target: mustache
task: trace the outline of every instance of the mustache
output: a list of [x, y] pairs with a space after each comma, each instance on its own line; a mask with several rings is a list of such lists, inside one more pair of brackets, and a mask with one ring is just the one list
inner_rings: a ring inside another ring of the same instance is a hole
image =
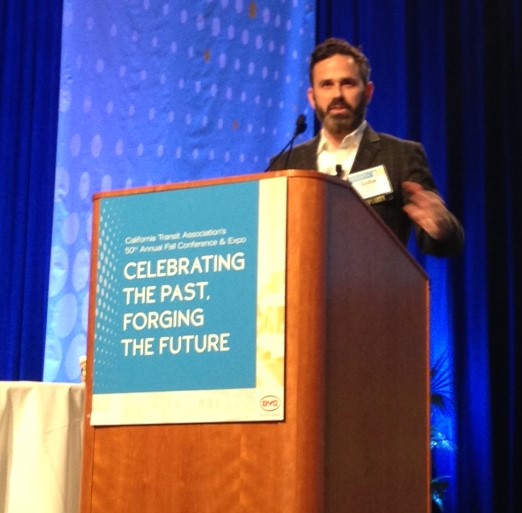
[[343, 100], [341, 99], [334, 99], [327, 107], [327, 111], [329, 111], [332, 109], [341, 107], [346, 109], [350, 111], [352, 111], [352, 107]]

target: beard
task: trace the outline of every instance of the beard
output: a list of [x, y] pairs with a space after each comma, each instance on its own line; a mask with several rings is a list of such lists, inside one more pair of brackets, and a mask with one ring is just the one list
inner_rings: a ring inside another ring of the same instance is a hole
[[[316, 107], [316, 114], [319, 120], [327, 131], [333, 135], [339, 137], [343, 137], [349, 134], [359, 127], [366, 115], [367, 103], [363, 97], [359, 102], [353, 107], [347, 103], [342, 99], [335, 99], [327, 106], [326, 110]], [[344, 114], [331, 114], [330, 111], [335, 107], [342, 107], [348, 111]]]

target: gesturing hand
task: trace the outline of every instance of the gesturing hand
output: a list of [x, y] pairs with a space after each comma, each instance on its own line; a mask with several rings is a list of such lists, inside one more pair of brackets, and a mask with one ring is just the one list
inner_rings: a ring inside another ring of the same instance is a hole
[[450, 229], [451, 217], [442, 199], [437, 193], [426, 190], [419, 184], [411, 181], [405, 181], [402, 185], [403, 191], [408, 200], [403, 209], [410, 219], [430, 236], [434, 239], [444, 239]]

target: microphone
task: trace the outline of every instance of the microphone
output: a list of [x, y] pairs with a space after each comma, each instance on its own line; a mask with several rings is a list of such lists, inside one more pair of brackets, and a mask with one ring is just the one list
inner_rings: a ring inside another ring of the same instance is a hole
[[285, 168], [287, 168], [291, 152], [292, 151], [294, 142], [298, 135], [299, 135], [306, 131], [307, 127], [306, 118], [303, 114], [299, 114], [296, 120], [296, 124], [294, 132], [292, 137], [282, 150], [271, 160], [268, 166], [265, 170], [265, 172], [269, 171], [271, 165], [275, 163], [282, 155], [289, 147], [288, 153], [285, 161]]
[[299, 115], [296, 120], [296, 125], [294, 135], [296, 137], [302, 133], [307, 129], [307, 125], [306, 118], [304, 114], [299, 114]]

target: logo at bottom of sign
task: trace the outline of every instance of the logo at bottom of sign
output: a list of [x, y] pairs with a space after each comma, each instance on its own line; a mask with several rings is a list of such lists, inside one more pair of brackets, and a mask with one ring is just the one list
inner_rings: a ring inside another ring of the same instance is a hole
[[265, 411], [270, 412], [275, 411], [280, 408], [281, 404], [281, 400], [276, 396], [272, 395], [268, 395], [261, 398], [259, 403], [261, 408]]

